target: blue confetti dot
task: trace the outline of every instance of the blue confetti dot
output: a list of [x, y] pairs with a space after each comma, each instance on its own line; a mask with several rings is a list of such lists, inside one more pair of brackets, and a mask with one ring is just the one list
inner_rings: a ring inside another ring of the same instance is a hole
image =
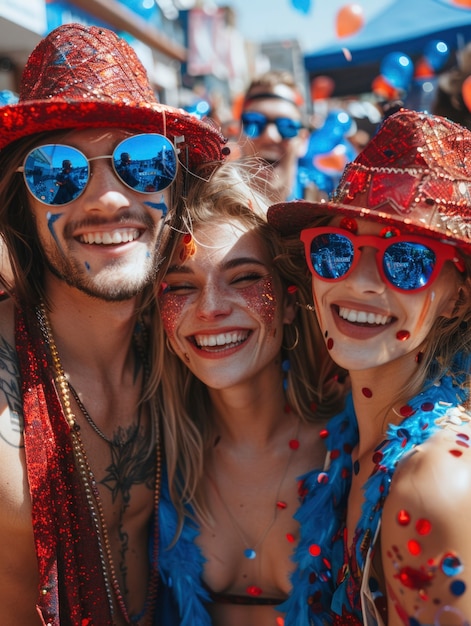
[[244, 555], [247, 559], [251, 559], [252, 560], [256, 558], [256, 554], [255, 550], [251, 549], [245, 549], [244, 551]]
[[451, 583], [450, 588], [451, 593], [456, 596], [460, 596], [464, 593], [466, 589], [466, 585], [464, 581], [456, 580]]

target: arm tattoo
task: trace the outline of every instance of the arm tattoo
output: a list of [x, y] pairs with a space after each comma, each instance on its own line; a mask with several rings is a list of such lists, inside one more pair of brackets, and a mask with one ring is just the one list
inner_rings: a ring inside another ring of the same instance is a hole
[[20, 377], [16, 350], [2, 337], [0, 340], [0, 391], [2, 391], [6, 399], [9, 410], [9, 423], [4, 423], [0, 420], [0, 438], [10, 445], [18, 447], [18, 438], [12, 435], [22, 433], [23, 429], [23, 414], [19, 383]]

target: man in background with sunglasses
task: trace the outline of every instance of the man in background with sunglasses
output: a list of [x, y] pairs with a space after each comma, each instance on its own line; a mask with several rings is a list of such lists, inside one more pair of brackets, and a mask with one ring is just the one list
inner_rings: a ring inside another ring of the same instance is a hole
[[261, 166], [259, 162], [254, 168], [255, 180], [272, 202], [301, 198], [302, 191], [297, 183], [297, 170], [299, 158], [306, 152], [309, 133], [304, 120], [303, 109], [303, 97], [291, 74], [286, 71], [271, 70], [254, 80], [248, 88], [244, 100], [241, 118], [240, 150], [243, 157], [260, 157], [269, 167]]
[[[176, 210], [185, 174], [221, 160], [223, 139], [218, 132], [188, 113], [157, 103], [142, 66], [131, 47], [107, 29], [67, 23], [45, 37], [30, 56], [23, 74], [19, 102], [0, 109], [0, 231], [8, 251], [13, 277], [1, 276], [10, 297], [0, 303], [0, 502], [0, 623], [18, 626], [149, 626], [154, 623], [158, 588], [157, 561], [159, 488], [162, 462], [157, 423], [150, 403], [144, 402], [149, 361], [143, 312], [147, 292], [151, 293], [159, 268], [170, 254], [172, 228], [180, 226]], [[131, 185], [120, 171], [122, 153], [132, 154], [132, 166], [139, 175]], [[63, 168], [69, 169], [74, 185], [69, 194], [57, 195]]]

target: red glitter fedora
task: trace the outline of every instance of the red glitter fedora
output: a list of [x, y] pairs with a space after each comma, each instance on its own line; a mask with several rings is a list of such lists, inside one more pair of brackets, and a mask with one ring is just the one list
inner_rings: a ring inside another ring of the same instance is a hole
[[178, 139], [178, 147], [190, 166], [220, 160], [223, 155], [224, 137], [217, 129], [180, 109], [164, 105], [158, 102], [150, 85], [145, 70], [131, 46], [108, 29], [71, 23], [60, 26], [47, 35], [31, 53], [23, 73], [18, 103], [0, 107], [0, 150], [19, 138], [38, 132], [65, 129], [77, 129], [94, 127], [123, 128], [140, 132], [158, 132], [173, 140]]
[[402, 109], [386, 119], [376, 134], [354, 161], [346, 166], [343, 176], [330, 201], [314, 203], [299, 201], [279, 203], [270, 207], [267, 214], [268, 220], [277, 230], [286, 235], [294, 235], [320, 217], [340, 214], [395, 225], [403, 231], [421, 234], [453, 243], [471, 254], [471, 131], [442, 117]]

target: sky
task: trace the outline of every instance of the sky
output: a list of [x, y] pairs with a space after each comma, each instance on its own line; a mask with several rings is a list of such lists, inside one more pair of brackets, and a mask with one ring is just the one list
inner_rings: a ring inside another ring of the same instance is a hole
[[355, 4], [361, 6], [365, 20], [370, 20], [394, 2], [394, 0], [356, 0], [352, 3], [347, 0], [310, 0], [310, 9], [308, 15], [293, 8], [293, 0], [215, 0], [216, 4], [222, 6], [231, 6], [236, 12], [236, 25], [238, 29], [247, 40], [257, 43], [265, 43], [289, 39], [298, 39], [303, 52], [307, 54], [321, 49], [335, 41], [337, 17], [338, 11], [343, 7]]

